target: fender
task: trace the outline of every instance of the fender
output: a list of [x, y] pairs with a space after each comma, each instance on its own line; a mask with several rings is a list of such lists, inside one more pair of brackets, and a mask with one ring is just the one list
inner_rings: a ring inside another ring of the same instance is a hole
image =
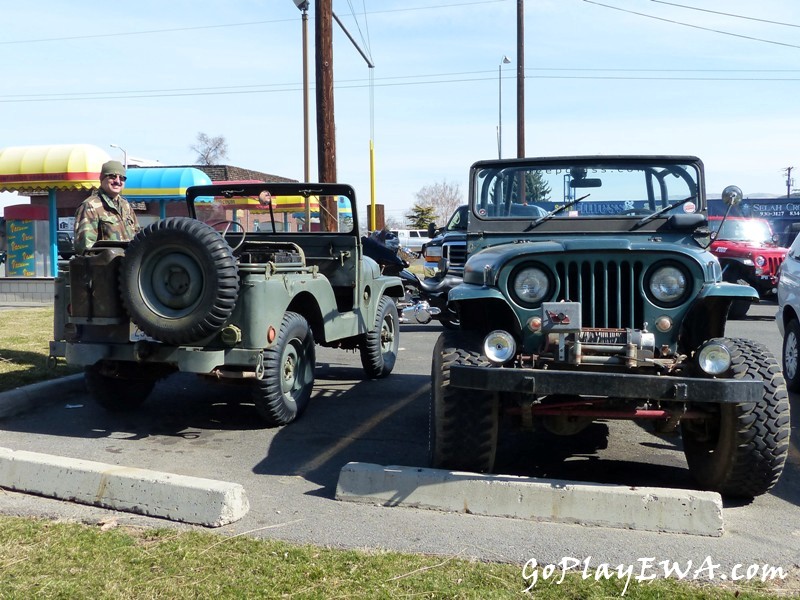
[[745, 285], [726, 282], [710, 284], [703, 285], [697, 297], [702, 299], [717, 298], [750, 299], [757, 303], [760, 298], [757, 291], [749, 285]]

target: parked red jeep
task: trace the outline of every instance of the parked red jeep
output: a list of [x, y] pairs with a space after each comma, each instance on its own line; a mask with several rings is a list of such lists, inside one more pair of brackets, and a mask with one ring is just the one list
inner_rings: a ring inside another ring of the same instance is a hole
[[[768, 221], [764, 219], [736, 217], [728, 217], [723, 221], [722, 217], [709, 217], [709, 227], [716, 235], [709, 249], [720, 261], [725, 281], [747, 284], [756, 289], [762, 298], [774, 297], [777, 289], [779, 268], [785, 257], [788, 249], [777, 244], [778, 236], [773, 233]], [[728, 315], [732, 318], [744, 318], [750, 303], [740, 304], [734, 303]]]

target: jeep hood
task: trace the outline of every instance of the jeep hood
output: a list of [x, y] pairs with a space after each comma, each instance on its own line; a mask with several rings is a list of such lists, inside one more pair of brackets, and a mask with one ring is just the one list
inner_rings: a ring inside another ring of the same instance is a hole
[[557, 240], [525, 241], [511, 241], [491, 246], [469, 254], [465, 267], [463, 279], [465, 283], [484, 284], [484, 272], [498, 273], [507, 262], [524, 257], [535, 261], [536, 256], [567, 253], [607, 254], [630, 253], [633, 257], [637, 254], [652, 252], [663, 253], [674, 253], [691, 257], [702, 266], [718, 260], [709, 252], [701, 248], [661, 241], [653, 241], [649, 239], [599, 238], [585, 239], [579, 238]]

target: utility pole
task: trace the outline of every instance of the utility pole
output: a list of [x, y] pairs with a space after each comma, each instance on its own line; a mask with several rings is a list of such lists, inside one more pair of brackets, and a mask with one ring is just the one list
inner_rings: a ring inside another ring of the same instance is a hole
[[524, 110], [525, 106], [524, 95], [524, 79], [525, 73], [524, 68], [524, 0], [517, 0], [517, 157], [521, 158], [525, 157], [525, 125]]
[[[318, 169], [320, 182], [337, 182], [334, 106], [332, 23], [332, 0], [317, 0], [315, 14], [316, 29], [315, 38], [317, 131]], [[324, 231], [335, 231], [337, 227], [336, 217], [337, 213], [337, 203], [335, 198], [320, 197], [320, 223]]]
[[787, 201], [791, 195], [791, 189], [793, 181], [791, 177], [791, 173], [794, 167], [789, 167], [785, 168], [786, 175], [787, 197]]

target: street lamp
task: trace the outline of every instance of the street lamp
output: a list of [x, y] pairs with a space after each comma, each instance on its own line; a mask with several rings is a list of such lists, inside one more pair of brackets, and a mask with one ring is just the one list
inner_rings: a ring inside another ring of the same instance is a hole
[[127, 153], [125, 149], [115, 144], [110, 144], [110, 147], [119, 149], [123, 154], [123, 159], [124, 167], [127, 169], [128, 164]]
[[498, 67], [498, 97], [499, 101], [498, 122], [498, 158], [501, 158], [502, 150], [502, 68], [503, 64], [508, 64], [511, 62], [509, 58], [504, 55]]
[[308, 9], [310, 4], [308, 0], [293, 0], [294, 4], [302, 13], [302, 35], [303, 53], [302, 57], [303, 63], [303, 115], [304, 137], [304, 182], [309, 182], [310, 178], [309, 135], [309, 115], [308, 100], [309, 92], [308, 69]]

